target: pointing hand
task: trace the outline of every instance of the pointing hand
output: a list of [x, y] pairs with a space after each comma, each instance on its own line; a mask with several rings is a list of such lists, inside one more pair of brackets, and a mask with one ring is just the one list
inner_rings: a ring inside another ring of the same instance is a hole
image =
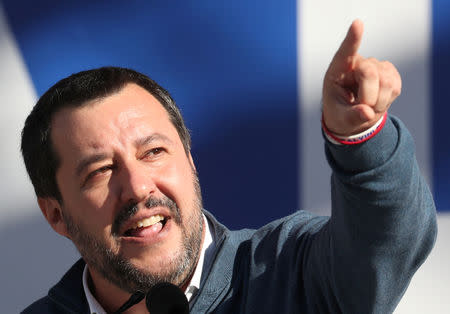
[[363, 32], [363, 23], [359, 20], [355, 20], [350, 27], [344, 40], [335, 55], [325, 75], [323, 86], [323, 118], [327, 129], [337, 135], [348, 136], [363, 132], [375, 124], [383, 115], [401, 92], [401, 78], [397, 70], [390, 62], [382, 61], [372, 58], [364, 58], [358, 54]]

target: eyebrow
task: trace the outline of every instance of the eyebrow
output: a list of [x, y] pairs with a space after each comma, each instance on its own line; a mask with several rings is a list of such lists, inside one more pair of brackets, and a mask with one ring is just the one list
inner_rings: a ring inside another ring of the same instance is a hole
[[105, 154], [101, 153], [99, 154], [95, 154], [87, 157], [81, 160], [76, 168], [76, 175], [79, 176], [80, 176], [84, 169], [88, 166], [93, 163], [98, 162], [107, 158], [109, 157]]
[[143, 146], [150, 144], [155, 141], [157, 141], [159, 140], [169, 144], [173, 144], [172, 140], [171, 140], [166, 136], [160, 133], [154, 133], [150, 135], [142, 138], [135, 141], [135, 145], [136, 147]]
[[[107, 155], [103, 153], [98, 153], [100, 154], [95, 154], [87, 157], [81, 160], [77, 166], [76, 169], [76, 176], [80, 176], [84, 169], [90, 165], [90, 164], [101, 161], [108, 158], [108, 155]], [[166, 136], [162, 134], [158, 133], [155, 133], [137, 140], [134, 143], [136, 147], [148, 145], [155, 141], [160, 140], [167, 143], [172, 144], [173, 142]]]

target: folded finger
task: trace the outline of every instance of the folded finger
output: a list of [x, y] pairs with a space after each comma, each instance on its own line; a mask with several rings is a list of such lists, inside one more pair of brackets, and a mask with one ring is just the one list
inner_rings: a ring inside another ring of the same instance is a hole
[[355, 78], [358, 86], [358, 103], [365, 104], [373, 106], [377, 103], [379, 91], [379, 69], [376, 62], [372, 59], [365, 59], [356, 64], [354, 71]]
[[401, 87], [401, 81], [400, 76], [398, 72], [394, 66], [389, 62], [384, 61], [378, 63], [379, 73], [379, 94], [378, 99], [374, 107], [375, 111], [380, 113], [386, 111], [395, 99], [400, 93]]

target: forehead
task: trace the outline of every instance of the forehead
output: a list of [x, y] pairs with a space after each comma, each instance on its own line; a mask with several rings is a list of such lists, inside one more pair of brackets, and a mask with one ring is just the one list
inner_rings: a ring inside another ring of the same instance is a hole
[[76, 154], [88, 151], [101, 149], [112, 145], [123, 144], [131, 140], [137, 140], [141, 137], [148, 136], [156, 132], [161, 133], [170, 138], [178, 138], [178, 134], [170, 121], [168, 113], [156, 98], [140, 86], [133, 84], [128, 84], [120, 91], [107, 97], [90, 102], [75, 108], [65, 108], [55, 114], [52, 121], [52, 128], [51, 137], [53, 146], [60, 157], [66, 153]]

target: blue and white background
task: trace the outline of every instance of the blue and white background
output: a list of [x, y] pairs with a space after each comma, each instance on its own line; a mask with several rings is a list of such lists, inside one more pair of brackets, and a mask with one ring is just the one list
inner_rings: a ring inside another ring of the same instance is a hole
[[20, 156], [20, 132], [25, 119], [39, 96], [58, 80], [79, 70], [108, 65], [130, 67], [147, 74], [169, 90], [182, 110], [193, 137], [193, 154], [199, 173], [206, 207], [230, 228], [256, 227], [301, 208], [325, 215], [330, 212], [329, 170], [324, 157], [320, 126], [320, 103], [322, 79], [329, 62], [353, 19], [360, 18], [365, 22], [365, 33], [361, 51], [362, 55], [391, 60], [403, 76], [403, 93], [390, 110], [407, 124], [415, 139], [419, 164], [434, 193], [439, 217], [439, 234], [435, 249], [413, 279], [395, 313], [450, 313], [450, 247], [446, 242], [450, 236], [450, 142], [447, 129], [450, 111], [447, 101], [450, 67], [450, 3], [446, 0], [333, 0], [185, 1], [52, 1], [0, 0], [0, 255], [0, 313], [17, 313], [34, 300], [44, 295], [79, 256], [72, 244], [52, 231], [38, 208]]

